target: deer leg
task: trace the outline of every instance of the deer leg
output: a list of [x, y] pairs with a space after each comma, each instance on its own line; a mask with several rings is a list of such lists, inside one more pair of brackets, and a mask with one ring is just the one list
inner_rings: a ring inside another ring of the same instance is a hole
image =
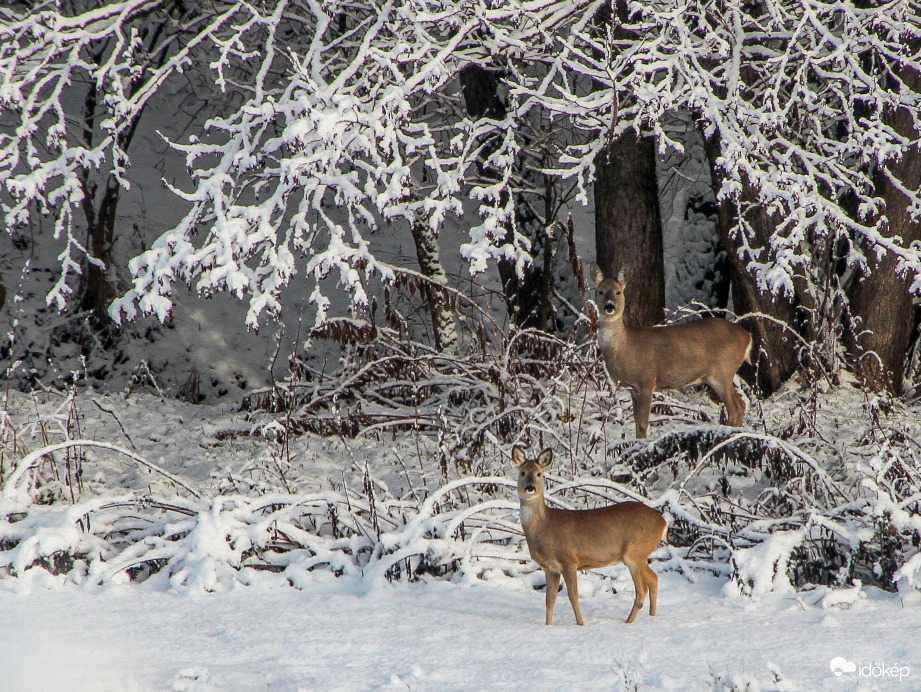
[[545, 625], [552, 625], [554, 607], [559, 588], [561, 573], [552, 571], [545, 568], [546, 582], [546, 592], [545, 596], [546, 610], [546, 614]]
[[744, 422], [744, 418], [747, 407], [745, 401], [739, 393], [732, 379], [729, 383], [730, 392], [736, 403], [737, 414], [734, 420], [730, 417], [730, 425], [736, 427], [741, 427]]
[[644, 389], [631, 390], [635, 421], [636, 435], [638, 439], [646, 438], [648, 429], [652, 399], [652, 388]]
[[628, 624], [633, 622], [642, 606], [645, 599], [647, 589], [645, 581], [645, 575], [642, 569], [642, 565], [625, 561], [633, 579], [636, 593], [634, 603], [631, 611], [626, 621]]
[[726, 410], [727, 424], [732, 427], [741, 427], [744, 419], [745, 407], [744, 401], [736, 390], [731, 378], [726, 382], [708, 378], [705, 383], [711, 387], [722, 402]]
[[651, 569], [648, 564], [644, 564], [645, 580], [648, 587], [650, 603], [649, 612], [650, 616], [656, 616], [658, 575]]
[[584, 625], [578, 601], [577, 571], [574, 566], [564, 566], [563, 577], [565, 581], [569, 599], [573, 609], [577, 624]]

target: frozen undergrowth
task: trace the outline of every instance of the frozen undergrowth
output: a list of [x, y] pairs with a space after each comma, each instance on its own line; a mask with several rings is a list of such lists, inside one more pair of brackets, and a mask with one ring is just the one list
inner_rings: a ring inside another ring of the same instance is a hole
[[584, 506], [632, 497], [645, 500], [669, 515], [669, 544], [655, 555], [657, 571], [676, 571], [692, 581], [702, 571], [726, 578], [726, 595], [743, 598], [819, 584], [859, 591], [861, 583], [904, 592], [921, 589], [919, 439], [918, 406], [878, 399], [852, 387], [790, 387], [766, 402], [752, 402], [747, 429], [736, 430], [705, 422], [716, 411], [692, 392], [660, 398], [652, 439], [635, 442], [623, 392], [613, 397], [582, 380], [562, 397], [551, 382], [506, 442], [486, 425], [475, 457], [451, 459], [444, 452], [450, 429], [377, 428], [353, 437], [290, 434], [290, 426], [264, 415], [188, 405], [148, 397], [141, 401], [81, 393], [8, 396], [2, 429], [0, 520], [0, 578], [14, 580], [18, 588], [69, 583], [97, 586], [133, 581], [155, 589], [225, 590], [274, 575], [297, 587], [309, 584], [317, 570], [367, 581], [433, 579], [543, 585], [542, 577], [528, 557], [517, 519], [517, 505], [507, 472], [507, 455], [513, 440], [557, 449], [553, 497], [564, 506]]

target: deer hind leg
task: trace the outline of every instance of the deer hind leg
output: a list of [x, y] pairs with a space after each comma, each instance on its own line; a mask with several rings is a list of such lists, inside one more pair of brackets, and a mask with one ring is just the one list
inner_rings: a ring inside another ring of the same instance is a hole
[[648, 389], [637, 389], [631, 390], [631, 395], [633, 406], [637, 439], [646, 438], [648, 429], [652, 399], [652, 388]]
[[546, 614], [545, 625], [552, 625], [554, 607], [559, 588], [561, 573], [544, 568], [546, 579], [546, 595], [545, 599], [546, 607]]
[[649, 611], [650, 616], [656, 616], [658, 575], [651, 569], [648, 564], [643, 564], [643, 570], [645, 575], [645, 579], [648, 589], [650, 602]]
[[744, 401], [736, 389], [733, 382], [733, 376], [726, 381], [709, 378], [705, 381], [713, 390], [726, 408], [727, 424], [732, 427], [741, 427], [744, 421], [746, 406]]
[[745, 402], [734, 385], [732, 376], [728, 381], [726, 388], [726, 397], [722, 398], [727, 408], [728, 425], [732, 427], [740, 427], [743, 425], [746, 408]]
[[579, 605], [578, 598], [577, 571], [574, 566], [564, 566], [563, 576], [566, 586], [569, 599], [572, 606], [576, 621], [578, 625], [584, 625]]
[[627, 625], [635, 620], [637, 614], [642, 607], [647, 592], [646, 575], [642, 564], [625, 561], [633, 579], [636, 594], [632, 609], [626, 621]]
[[743, 426], [746, 409], [746, 404], [744, 400], [738, 392], [733, 384], [730, 384], [731, 389], [731, 393], [736, 403], [736, 413], [734, 417], [730, 416], [730, 420], [729, 425], [735, 427], [739, 427]]

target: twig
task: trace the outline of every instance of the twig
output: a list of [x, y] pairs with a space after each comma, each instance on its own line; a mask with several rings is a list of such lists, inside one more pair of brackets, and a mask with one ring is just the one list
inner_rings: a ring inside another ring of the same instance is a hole
[[13, 498], [17, 492], [20, 479], [43, 457], [58, 451], [78, 447], [90, 447], [110, 450], [125, 455], [141, 465], [159, 473], [197, 498], [201, 499], [201, 494], [170, 473], [133, 452], [112, 444], [85, 439], [71, 440], [47, 446], [33, 452], [21, 459], [16, 468], [3, 487], [2, 495], [7, 498]]
[[102, 412], [110, 414], [116, 422], [122, 433], [129, 442], [133, 450], [137, 451], [137, 448], [132, 439], [124, 427], [113, 409], [104, 407], [95, 397], [91, 400], [97, 408]]

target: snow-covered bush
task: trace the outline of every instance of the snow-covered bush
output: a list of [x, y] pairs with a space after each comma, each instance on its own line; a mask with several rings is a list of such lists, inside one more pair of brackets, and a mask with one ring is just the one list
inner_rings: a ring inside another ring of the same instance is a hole
[[[249, 496], [227, 493], [204, 499], [197, 493], [161, 498], [131, 494], [101, 497], [74, 503], [36, 504], [30, 500], [26, 480], [37, 458], [55, 452], [61, 445], [41, 449], [24, 459], [4, 485], [0, 507], [4, 520], [0, 525], [0, 575], [17, 578], [27, 585], [37, 574], [52, 573], [79, 584], [102, 585], [130, 580], [149, 581], [154, 587], [216, 591], [251, 582], [259, 572], [281, 573], [295, 587], [309, 583], [311, 572], [319, 568], [338, 575], [374, 579], [417, 579], [426, 574], [471, 579], [493, 568], [513, 576], [534, 571], [521, 547], [522, 533], [508, 514], [518, 506], [506, 500], [488, 499], [468, 505], [459, 498], [477, 496], [479, 488], [511, 485], [504, 477], [468, 478], [444, 485], [419, 504], [387, 497], [369, 483], [364, 494], [348, 490], [295, 495], [272, 493]], [[93, 446], [92, 441], [74, 441], [81, 446]]]
[[[634, 498], [654, 505], [669, 517], [668, 543], [656, 567], [692, 576], [700, 570], [726, 578], [726, 594], [747, 598], [819, 584], [858, 593], [868, 585], [907, 592], [919, 589], [921, 538], [917, 408], [883, 412], [857, 388], [787, 392], [787, 401], [762, 401], [760, 431], [725, 428], [706, 420], [712, 410], [689, 395], [657, 397], [653, 421], [661, 429], [649, 440], [624, 439], [632, 424], [625, 395], [612, 395], [590, 375], [601, 370], [589, 351], [575, 357], [566, 342], [542, 342], [559, 348], [569, 366], [550, 358], [536, 377], [529, 362], [540, 340], [498, 362], [481, 357], [447, 358], [423, 351], [409, 354], [381, 334], [364, 345], [371, 360], [348, 361], [340, 379], [302, 380], [275, 400], [290, 408], [277, 420], [254, 411], [240, 432], [258, 451], [250, 463], [216, 470], [197, 482], [132, 450], [106, 442], [73, 439], [64, 413], [46, 417], [47, 424], [9, 425], [0, 470], [0, 571], [7, 577], [44, 580], [48, 574], [87, 585], [134, 579], [167, 588], [222, 589], [280, 572], [292, 584], [305, 585], [321, 572], [370, 579], [519, 579], [540, 586], [523, 546], [507, 455], [513, 442], [557, 450], [548, 497], [562, 506], [581, 507]], [[368, 447], [372, 456], [341, 464], [342, 478], [321, 482], [292, 465], [292, 445], [328, 446], [330, 438], [342, 449]], [[101, 457], [110, 465], [144, 469], [138, 489], [116, 491], [94, 480]], [[214, 444], [228, 450], [237, 444], [231, 430], [211, 425]], [[816, 428], [798, 433], [799, 406], [815, 407]], [[80, 449], [82, 481], [67, 469]], [[409, 469], [398, 448], [417, 450]]]

